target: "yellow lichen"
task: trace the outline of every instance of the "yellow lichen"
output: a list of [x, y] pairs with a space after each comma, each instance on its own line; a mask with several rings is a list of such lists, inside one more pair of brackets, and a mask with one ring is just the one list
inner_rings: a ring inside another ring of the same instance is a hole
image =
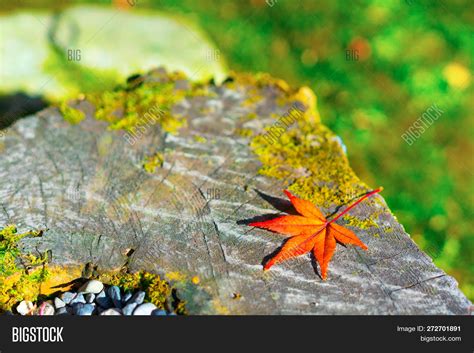
[[212, 302], [213, 307], [217, 315], [228, 315], [230, 314], [230, 310], [225, 306], [223, 305], [219, 299], [214, 299]]
[[251, 86], [260, 88], [270, 86], [276, 87], [282, 92], [286, 93], [290, 91], [289, 85], [283, 80], [274, 77], [267, 73], [260, 72], [256, 73], [243, 73], [231, 72], [230, 76], [233, 80], [233, 82], [227, 83], [225, 84], [230, 87], [235, 86]]
[[76, 265], [74, 266], [54, 266], [48, 265], [47, 269], [48, 275], [45, 280], [40, 283], [40, 295], [47, 296], [51, 295], [59, 291], [65, 291], [70, 290], [73, 286], [73, 281], [81, 277], [81, 273], [82, 271], [81, 266]]
[[206, 143], [207, 141], [208, 140], [204, 137], [199, 135], [194, 135], [193, 137], [196, 142], [201, 143]]
[[149, 173], [153, 173], [155, 172], [157, 168], [161, 168], [165, 159], [161, 153], [156, 153], [155, 155], [149, 156], [145, 158], [143, 166], [145, 170]]
[[291, 96], [291, 100], [297, 101], [301, 103], [306, 107], [306, 111], [304, 113], [304, 117], [306, 121], [313, 122], [315, 123], [320, 122], [320, 118], [319, 113], [317, 109], [317, 98], [313, 91], [308, 87], [304, 86], [299, 89]]
[[[356, 217], [349, 215], [344, 215], [342, 218], [347, 222], [346, 224], [350, 226], [354, 226], [363, 229], [367, 229], [373, 227], [377, 227], [378, 229], [378, 224], [371, 218], [360, 219]], [[373, 214], [372, 217], [374, 217]]]
[[239, 128], [241, 129], [236, 129], [235, 134], [236, 134], [243, 137], [252, 137], [254, 133], [253, 130], [245, 128]]
[[59, 109], [65, 120], [72, 124], [77, 124], [81, 122], [81, 121], [85, 119], [85, 114], [81, 110], [74, 108], [69, 105], [70, 103], [66, 101], [64, 101], [59, 105]]
[[173, 281], [182, 282], [187, 280], [187, 276], [184, 274], [180, 272], [176, 271], [172, 272], [170, 272], [165, 275], [166, 277], [169, 281]]

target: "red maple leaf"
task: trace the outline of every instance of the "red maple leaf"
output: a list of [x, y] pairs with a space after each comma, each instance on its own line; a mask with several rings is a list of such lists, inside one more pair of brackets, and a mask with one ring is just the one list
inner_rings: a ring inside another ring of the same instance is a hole
[[320, 267], [321, 271], [321, 276], [323, 280], [327, 278], [327, 267], [335, 251], [337, 242], [356, 245], [365, 250], [369, 248], [350, 230], [334, 222], [366, 198], [383, 190], [383, 187], [366, 194], [333, 218], [328, 221], [318, 208], [310, 202], [299, 198], [293, 195], [287, 190], [284, 191], [290, 200], [296, 210], [301, 215], [287, 215], [278, 217], [267, 221], [250, 223], [249, 225], [270, 230], [276, 232], [284, 234], [291, 235], [278, 253], [266, 262], [264, 269], [267, 270], [275, 264], [297, 256], [312, 252]]

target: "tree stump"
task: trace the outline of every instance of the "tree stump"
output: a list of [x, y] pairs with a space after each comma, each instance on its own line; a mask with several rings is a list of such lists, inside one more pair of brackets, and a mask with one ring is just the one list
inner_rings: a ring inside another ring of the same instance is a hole
[[[349, 213], [361, 221], [371, 219], [372, 226], [360, 227], [342, 219], [340, 223], [353, 230], [368, 247], [368, 251], [339, 245], [329, 268], [327, 281], [322, 281], [314, 262], [308, 255], [275, 266], [269, 271], [262, 271], [262, 260], [283, 244], [284, 236], [248, 226], [248, 221], [264, 216], [292, 211], [281, 191], [300, 181], [311, 180], [312, 185], [332, 191], [338, 189], [340, 180], [319, 180], [303, 157], [298, 165], [276, 160], [290, 177], [272, 177], [262, 171], [262, 158], [252, 146], [252, 140], [263, 133], [297, 104], [303, 113], [302, 121], [320, 126], [316, 109], [307, 89], [291, 90], [284, 82], [263, 76], [236, 76], [217, 87], [211, 83], [194, 86], [194, 94], [187, 94], [170, 107], [170, 114], [186, 119], [186, 124], [175, 133], [166, 132], [160, 123], [144, 125], [139, 135], [109, 128], [109, 122], [94, 119], [95, 101], [77, 101], [74, 107], [82, 110], [87, 117], [78, 124], [67, 123], [58, 108], [52, 107], [18, 122], [6, 130], [0, 140], [0, 225], [15, 224], [22, 230], [45, 229], [42, 237], [22, 240], [22, 251], [52, 252], [51, 264], [61, 266], [83, 266], [90, 262], [102, 270], [148, 271], [165, 276], [178, 287], [178, 295], [187, 302], [188, 311], [192, 314], [467, 314], [471, 303], [458, 289], [456, 281], [434, 265], [431, 259], [418, 248], [390, 211], [381, 195], [361, 204]], [[161, 69], [140, 78], [140, 84], [154, 83], [172, 85], [177, 92], [193, 85], [185, 79], [173, 79]], [[327, 144], [337, 152], [336, 158], [346, 159], [340, 139], [328, 132], [322, 137], [316, 129], [312, 137], [315, 151]], [[281, 135], [292, 134], [308, 136], [296, 121]], [[152, 168], [143, 168], [150, 156], [160, 156]], [[334, 213], [342, 203], [321, 207], [328, 214]], [[361, 181], [354, 188], [367, 188]]]

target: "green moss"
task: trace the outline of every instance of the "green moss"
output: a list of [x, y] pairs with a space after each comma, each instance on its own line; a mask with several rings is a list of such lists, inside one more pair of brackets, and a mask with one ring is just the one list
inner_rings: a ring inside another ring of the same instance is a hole
[[162, 167], [164, 160], [164, 156], [160, 153], [156, 153], [155, 155], [149, 156], [145, 158], [143, 166], [145, 170], [149, 173], [153, 173], [157, 170], [155, 169]]
[[84, 118], [85, 120], [85, 114], [81, 110], [71, 107], [67, 101], [64, 101], [59, 105], [59, 109], [65, 120], [72, 124], [76, 124], [80, 123]]
[[19, 234], [15, 225], [8, 225], [0, 230], [0, 311], [11, 310], [13, 305], [22, 300], [29, 300], [34, 301], [40, 293], [40, 286], [49, 276], [49, 272], [45, 265], [48, 259], [46, 255], [39, 257], [32, 254], [22, 254], [17, 243], [25, 237], [38, 237], [42, 235], [42, 231], [30, 231]]
[[[198, 96], [214, 96], [214, 92], [210, 91], [208, 86], [201, 83], [191, 83], [187, 89], [177, 88], [176, 81], [187, 79], [182, 72], [172, 72], [166, 74], [162, 73], [156, 77], [152, 72], [146, 79], [141, 76], [135, 77], [126, 83], [116, 86], [112, 90], [108, 84], [106, 90], [86, 91], [77, 96], [82, 100], [86, 100], [95, 107], [94, 118], [109, 123], [109, 129], [116, 130], [124, 130], [132, 134], [139, 134], [156, 125], [161, 127], [165, 132], [175, 134], [180, 129], [186, 126], [187, 122], [184, 117], [172, 114], [171, 109], [181, 100]], [[85, 116], [81, 110], [73, 108], [68, 102], [65, 101], [59, 104], [59, 108], [65, 119], [72, 123], [77, 123], [83, 120]]]
[[87, 99], [93, 103], [96, 108], [95, 117], [99, 120], [107, 121], [110, 125], [110, 129], [120, 129], [128, 131], [132, 133], [137, 133], [139, 129], [147, 128], [159, 124], [165, 132], [175, 133], [186, 124], [186, 119], [171, 115], [171, 107], [185, 97], [185, 92], [174, 90], [174, 86], [173, 82], [164, 83], [156, 82], [150, 83], [144, 83], [134, 88], [130, 89], [126, 87], [119, 88], [113, 91], [108, 91], [98, 94], [88, 95]]

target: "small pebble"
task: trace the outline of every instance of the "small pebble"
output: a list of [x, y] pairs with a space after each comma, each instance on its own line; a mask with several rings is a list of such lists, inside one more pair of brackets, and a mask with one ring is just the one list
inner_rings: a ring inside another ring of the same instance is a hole
[[54, 299], [54, 305], [56, 309], [58, 309], [62, 308], [66, 306], [66, 303], [58, 297], [57, 297], [55, 298]]
[[62, 307], [60, 308], [56, 311], [56, 315], [67, 315], [71, 314], [67, 311], [66, 307]]
[[78, 312], [83, 308], [85, 304], [83, 303], [75, 303], [73, 304], [72, 305], [73, 314], [75, 315], [79, 315]]
[[132, 314], [134, 310], [138, 305], [137, 303], [132, 303], [125, 305], [122, 310], [123, 314], [128, 316], [132, 315]]
[[164, 310], [160, 309], [156, 309], [151, 312], [152, 317], [153, 316], [167, 316], [167, 312]]
[[76, 315], [84, 316], [88, 316], [92, 315], [95, 309], [95, 306], [91, 304], [84, 304], [83, 306], [79, 308], [76, 312]]
[[122, 296], [122, 304], [125, 305], [132, 296], [132, 293], [128, 291]]
[[104, 290], [97, 294], [95, 300], [95, 301], [98, 305], [104, 309], [108, 309], [112, 307], [113, 306], [113, 302], [112, 301], [107, 295]]
[[70, 305], [78, 303], [84, 303], [85, 305], [86, 301], [83, 294], [81, 293], [79, 293], [75, 298], [70, 301]]
[[61, 295], [61, 297], [62, 301], [66, 304], [70, 304], [70, 303], [74, 298], [77, 295], [74, 293], [70, 292], [66, 292]]
[[128, 303], [135, 303], [139, 305], [143, 303], [145, 296], [145, 292], [141, 291], [137, 291], [129, 300]]
[[104, 288], [104, 287], [103, 283], [97, 280], [90, 280], [81, 286], [81, 288], [77, 292], [90, 293], [96, 294], [101, 292]]
[[19, 314], [23, 315], [26, 315], [33, 311], [33, 310], [35, 307], [31, 301], [26, 301], [24, 300], [23, 302], [22, 300], [16, 308], [16, 310]]
[[36, 310], [36, 314], [39, 315], [46, 316], [50, 316], [55, 315], [55, 309], [53, 305], [51, 303], [47, 302], [44, 302], [40, 304]]
[[118, 286], [112, 286], [107, 289], [107, 294], [112, 300], [115, 307], [121, 309], [122, 307], [120, 290]]
[[85, 297], [86, 303], [93, 303], [95, 299], [95, 294], [91, 293], [86, 293], [84, 297]]
[[134, 310], [133, 315], [151, 315], [152, 311], [156, 309], [156, 306], [152, 303], [144, 303], [140, 305]]
[[108, 309], [100, 313], [100, 315], [105, 316], [114, 316], [121, 315], [121, 313], [120, 309], [112, 308], [110, 309]]

